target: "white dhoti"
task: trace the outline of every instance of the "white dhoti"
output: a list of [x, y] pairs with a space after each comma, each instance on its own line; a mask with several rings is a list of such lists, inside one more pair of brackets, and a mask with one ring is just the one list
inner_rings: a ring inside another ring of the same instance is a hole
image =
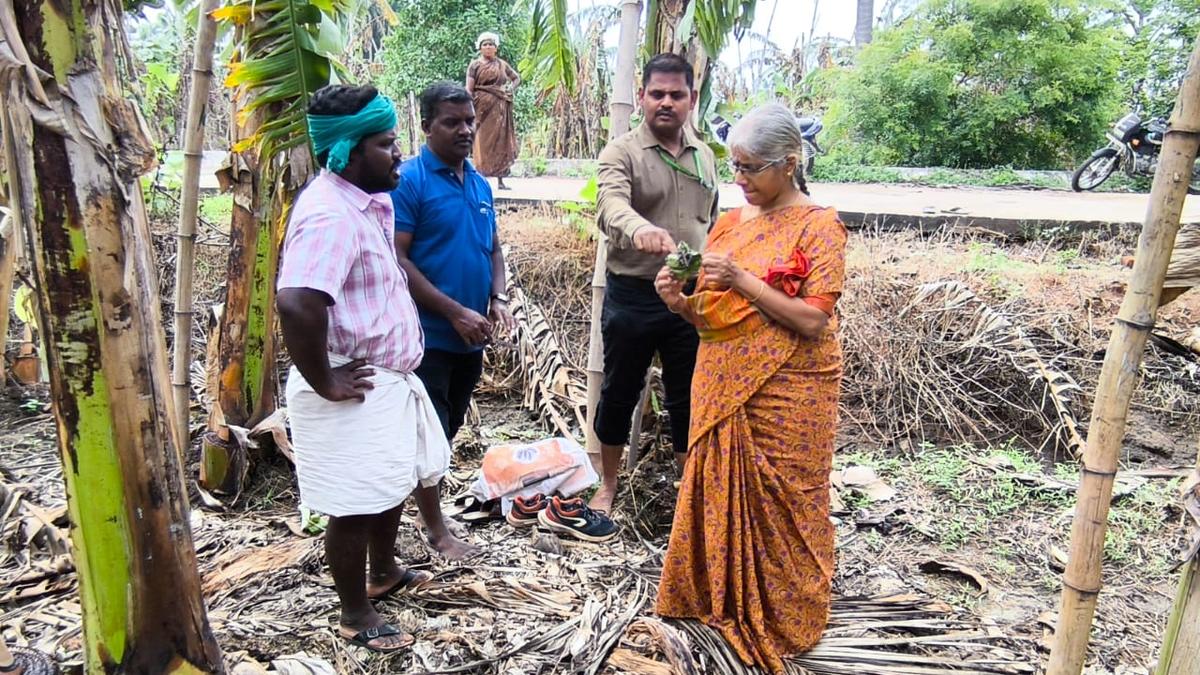
[[[289, 371], [286, 392], [301, 503], [310, 509], [333, 517], [377, 514], [401, 504], [418, 485], [435, 486], [448, 469], [451, 450], [425, 388], [417, 376], [371, 365], [375, 373], [370, 379], [375, 388], [365, 392], [365, 401], [330, 402], [318, 395], [294, 366]], [[350, 359], [330, 354], [331, 366], [343, 365]]]

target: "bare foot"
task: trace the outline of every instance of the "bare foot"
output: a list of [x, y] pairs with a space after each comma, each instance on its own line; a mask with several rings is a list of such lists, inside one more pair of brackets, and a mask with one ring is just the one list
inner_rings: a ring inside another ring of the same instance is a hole
[[[469, 536], [467, 527], [462, 523], [453, 519], [443, 517], [443, 527], [447, 530], [455, 537], [462, 539]], [[419, 512], [413, 521], [418, 530], [425, 532], [431, 530], [426, 524], [424, 517]]]
[[589, 508], [596, 511], [601, 511], [607, 514], [611, 513], [616, 495], [617, 487], [613, 485], [602, 484], [588, 503]]
[[436, 534], [430, 530], [427, 539], [432, 548], [446, 558], [452, 560], [465, 560], [480, 554], [481, 548], [463, 541], [458, 538], [446, 528], [442, 528], [443, 532]]

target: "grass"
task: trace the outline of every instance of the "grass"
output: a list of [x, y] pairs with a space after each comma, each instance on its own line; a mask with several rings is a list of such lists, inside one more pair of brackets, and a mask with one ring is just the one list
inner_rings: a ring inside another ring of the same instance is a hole
[[[1075, 505], [1075, 493], [1035, 488], [1015, 479], [1016, 474], [1043, 475], [1047, 473], [1037, 458], [1014, 442], [980, 449], [969, 445], [941, 447], [924, 443], [910, 455], [902, 456], [882, 450], [849, 452], [836, 457], [835, 465], [840, 468], [852, 465], [872, 466], [881, 479], [899, 490], [899, 499], [916, 499], [907, 509], [928, 519], [921, 530], [931, 535], [936, 546], [948, 553], [981, 546], [988, 551], [985, 564], [1006, 579], [1018, 573], [1019, 561], [1044, 558], [1045, 539], [1035, 543], [1024, 529], [1042, 523], [1050, 540], [1064, 550], [1068, 547], [1070, 519], [1065, 517]], [[1175, 506], [1180, 479], [1152, 482], [1112, 505], [1105, 547], [1105, 565], [1120, 569], [1136, 569], [1150, 579], [1168, 578], [1175, 562], [1164, 534], [1171, 532], [1170, 517]], [[1078, 466], [1070, 461], [1055, 465], [1051, 473], [1058, 479], [1073, 482], [1078, 479]], [[864, 496], [846, 490], [841, 497], [851, 511], [873, 507]], [[1022, 534], [1015, 537], [1017, 527], [1022, 528]]]
[[213, 194], [202, 196], [199, 203], [199, 216], [210, 223], [229, 223], [231, 218], [233, 203], [233, 194]]
[[[819, 156], [815, 160], [812, 180], [816, 182], [853, 183], [913, 184], [937, 187], [982, 187], [1069, 190], [1069, 184], [1065, 178], [1046, 175], [1023, 176], [1011, 167], [1001, 167], [990, 169], [959, 169], [938, 167], [923, 175], [911, 175], [894, 168], [841, 163], [835, 158]], [[1121, 173], [1109, 178], [1097, 191], [1104, 192], [1145, 192], [1149, 190], [1149, 180], [1142, 178], [1131, 179]]]
[[548, 163], [545, 158], [540, 156], [525, 160], [525, 164], [529, 171], [533, 176], [538, 177], [545, 175], [548, 169]]
[[1147, 535], [1162, 531], [1172, 509], [1177, 503], [1177, 496], [1181, 478], [1163, 482], [1154, 482], [1146, 485], [1128, 497], [1113, 504], [1109, 516], [1109, 527], [1105, 542], [1105, 552], [1106, 562], [1122, 565], [1136, 566], [1146, 577], [1155, 579], [1164, 578], [1170, 575], [1175, 561], [1164, 552], [1150, 549], [1145, 545]]

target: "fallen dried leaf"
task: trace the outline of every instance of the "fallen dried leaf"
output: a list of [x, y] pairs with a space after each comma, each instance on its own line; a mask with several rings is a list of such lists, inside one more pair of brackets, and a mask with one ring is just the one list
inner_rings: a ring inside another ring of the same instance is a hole
[[268, 571], [275, 571], [295, 566], [316, 548], [317, 542], [312, 539], [295, 539], [253, 549], [236, 548], [225, 553], [213, 563], [213, 572], [204, 578], [202, 588], [206, 596], [229, 587], [239, 581], [255, 574]]
[[894, 498], [898, 493], [879, 478], [874, 470], [870, 467], [856, 465], [845, 468], [836, 479], [831, 473], [831, 480], [835, 485], [840, 483], [850, 490], [863, 494], [872, 502], [885, 501]]
[[925, 573], [947, 573], [959, 575], [965, 577], [981, 590], [985, 594], [989, 592], [990, 586], [985, 576], [974, 568], [954, 562], [933, 559], [921, 563], [918, 568]]

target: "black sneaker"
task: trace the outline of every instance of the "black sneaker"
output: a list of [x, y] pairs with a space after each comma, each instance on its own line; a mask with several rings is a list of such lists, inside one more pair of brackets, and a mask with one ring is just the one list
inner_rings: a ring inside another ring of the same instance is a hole
[[591, 542], [604, 542], [617, 535], [618, 527], [605, 513], [589, 508], [580, 498], [566, 499], [554, 496], [547, 507], [538, 513], [538, 522], [548, 529], [569, 534], [578, 539]]

